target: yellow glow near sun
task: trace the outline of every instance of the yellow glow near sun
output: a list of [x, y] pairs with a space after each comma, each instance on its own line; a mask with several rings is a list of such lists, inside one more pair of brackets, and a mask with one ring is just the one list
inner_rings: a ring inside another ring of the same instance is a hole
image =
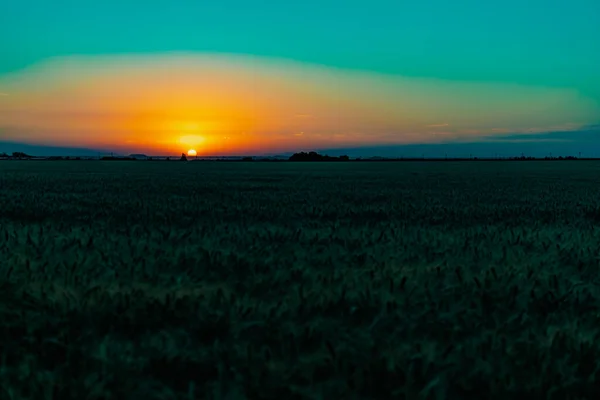
[[187, 154], [188, 156], [193, 157], [197, 156], [197, 151], [193, 149], [190, 149]]
[[186, 136], [181, 136], [179, 139], [179, 143], [184, 145], [191, 146], [197, 146], [204, 142], [205, 138], [199, 135], [184, 135]]

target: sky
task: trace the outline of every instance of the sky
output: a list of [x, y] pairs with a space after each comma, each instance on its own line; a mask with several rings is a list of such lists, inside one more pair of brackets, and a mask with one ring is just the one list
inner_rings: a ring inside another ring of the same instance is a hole
[[201, 155], [230, 155], [271, 154], [313, 150], [351, 152], [354, 156], [407, 154], [412, 151], [461, 156], [474, 151], [478, 156], [563, 153], [577, 151], [600, 152], [600, 1], [590, 0], [480, 2], [472, 0], [370, 1], [198, 1], [107, 0], [100, 2], [30, 0], [26, 2], [10, 0], [0, 6], [0, 152], [26, 146], [42, 151], [111, 151], [123, 153], [178, 154], [193, 148]]

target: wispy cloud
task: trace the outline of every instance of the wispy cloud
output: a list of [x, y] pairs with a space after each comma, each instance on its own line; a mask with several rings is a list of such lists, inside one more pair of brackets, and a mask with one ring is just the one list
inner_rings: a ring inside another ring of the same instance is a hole
[[452, 135], [455, 133], [448, 131], [431, 131], [427, 133], [430, 133], [432, 135]]
[[566, 142], [570, 141], [566, 139], [561, 139], [539, 138], [498, 138], [500, 139], [494, 138], [486, 138], [488, 142], [499, 143], [545, 143]]
[[5, 92], [0, 92], [0, 96], [9, 96], [9, 94]]
[[441, 124], [436, 124], [426, 125], [426, 127], [430, 128], [445, 127], [450, 125], [447, 123], [443, 123]]

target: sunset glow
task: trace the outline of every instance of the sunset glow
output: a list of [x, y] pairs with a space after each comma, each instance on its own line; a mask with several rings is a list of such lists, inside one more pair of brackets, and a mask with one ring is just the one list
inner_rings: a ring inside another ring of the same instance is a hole
[[32, 142], [114, 149], [126, 152], [147, 152], [155, 154], [176, 154], [201, 147], [203, 154], [243, 154], [264, 153], [331, 146], [397, 143], [434, 143], [443, 140], [473, 138], [488, 134], [528, 132], [532, 129], [574, 129], [593, 120], [600, 112], [597, 104], [569, 89], [470, 82], [449, 82], [397, 77], [350, 71], [333, 71], [326, 68], [297, 63], [241, 57], [182, 55], [178, 56], [78, 57], [59, 59], [1, 78], [0, 86], [7, 95], [0, 100], [0, 124], [5, 138]]
[[[153, 2], [105, 0], [91, 8], [72, 1], [56, 4], [35, 0], [28, 2], [10, 2], [2, 10], [0, 56], [0, 152], [16, 146], [2, 147], [2, 142], [84, 149], [100, 153], [178, 155], [194, 148], [200, 156], [280, 154], [287, 152], [416, 144], [480, 142], [514, 135], [555, 132], [586, 132], [600, 126], [600, 106], [598, 1], [576, 0], [549, 5], [541, 0], [532, 0], [526, 8], [518, 0], [506, 0], [501, 8], [472, 0], [456, 4], [437, 0], [418, 2], [377, 1], [373, 3], [320, 1], [286, 2], [187, 2], [178, 6], [162, 0]], [[600, 153], [600, 140], [591, 138]]]

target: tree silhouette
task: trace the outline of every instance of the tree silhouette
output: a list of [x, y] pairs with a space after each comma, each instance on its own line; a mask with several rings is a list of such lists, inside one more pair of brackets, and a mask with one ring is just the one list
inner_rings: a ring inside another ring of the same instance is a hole
[[180, 161], [188, 161], [187, 157], [183, 152], [180, 159]]
[[23, 152], [13, 152], [12, 155], [13, 158], [17, 158], [19, 159], [26, 158], [30, 158], [32, 157], [28, 155]]
[[302, 152], [293, 154], [289, 159], [289, 161], [301, 161], [305, 162], [310, 161], [349, 161], [349, 157], [345, 155], [338, 157], [333, 157], [326, 155], [322, 155], [312, 151], [308, 153]]

